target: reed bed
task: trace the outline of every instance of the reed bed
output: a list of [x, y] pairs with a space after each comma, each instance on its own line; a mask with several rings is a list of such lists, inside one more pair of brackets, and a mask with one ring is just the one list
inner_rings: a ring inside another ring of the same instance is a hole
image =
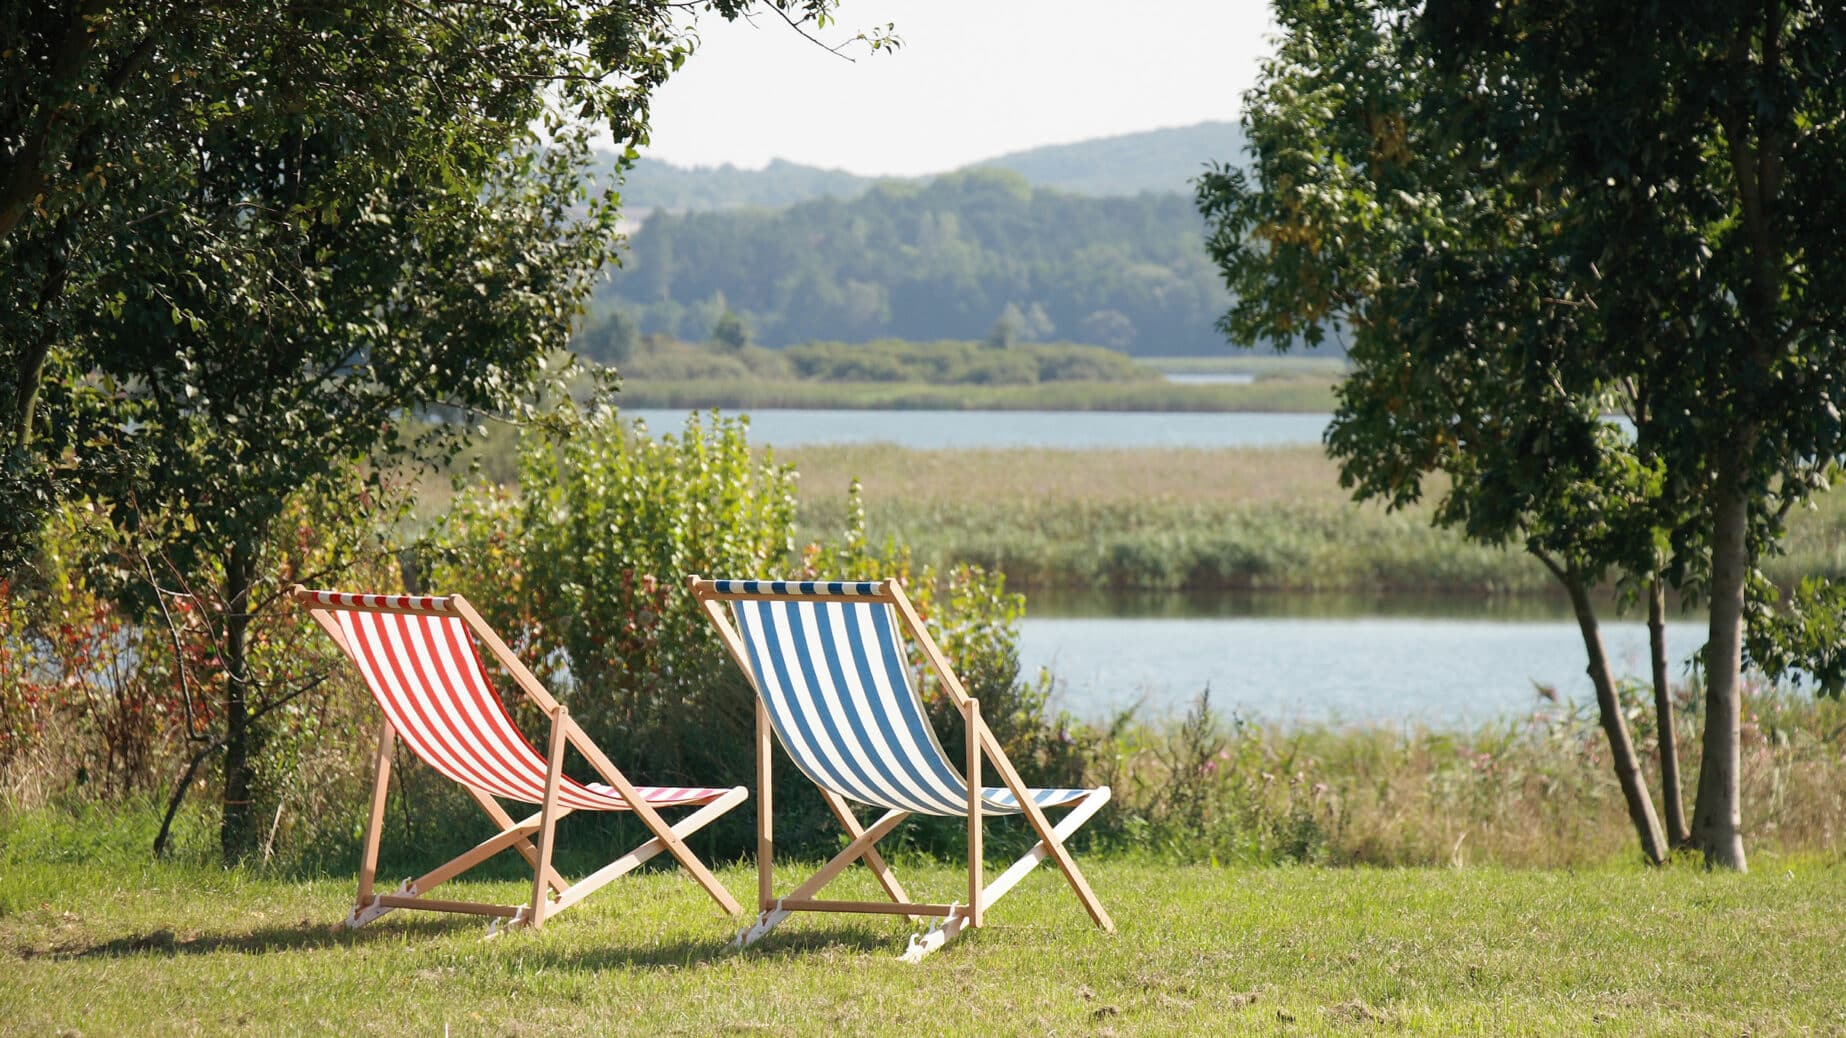
[[[1005, 571], [1013, 587], [1196, 590], [1414, 590], [1444, 592], [1537, 593], [1553, 588], [1547, 572], [1523, 552], [1472, 544], [1457, 533], [1431, 527], [1427, 506], [1394, 512], [1352, 502], [1338, 484], [1337, 468], [1318, 447], [1077, 450], [1022, 448], [923, 450], [875, 444], [797, 448], [777, 453], [803, 476], [802, 526], [813, 535], [839, 527], [847, 506], [841, 489], [859, 479], [870, 532], [909, 545], [919, 559], [943, 565], [966, 560]], [[1777, 583], [1792, 584], [1805, 575], [1846, 575], [1846, 495], [1834, 494], [1791, 518], [1786, 554], [1765, 560], [1764, 569]], [[1436, 496], [1442, 484], [1432, 481], [1425, 496]]]
[[[1579, 867], [1639, 858], [1639, 849], [1592, 707], [1561, 705], [1536, 695], [1530, 713], [1468, 730], [1437, 730], [1419, 726], [1294, 724], [1270, 727], [1215, 715], [1204, 698], [1185, 719], [1163, 727], [1122, 723], [1091, 778], [1109, 782], [1117, 791], [1116, 813], [1101, 832], [1121, 849], [1184, 861], [1305, 862], [1341, 865]], [[1758, 854], [1838, 853], [1846, 836], [1846, 703], [1758, 685], [1747, 694], [1741, 774], [1748, 840]], [[1649, 688], [1630, 682], [1620, 689], [1651, 789], [1658, 790], [1658, 741]], [[1690, 684], [1675, 690], [1682, 774], [1697, 776], [1699, 687]]]

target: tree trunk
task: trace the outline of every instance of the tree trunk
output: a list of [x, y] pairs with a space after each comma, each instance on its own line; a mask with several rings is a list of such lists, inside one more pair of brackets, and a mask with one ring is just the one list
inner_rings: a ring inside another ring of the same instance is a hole
[[254, 575], [254, 552], [240, 540], [235, 542], [225, 558], [224, 595], [226, 606], [222, 663], [225, 673], [226, 735], [224, 753], [224, 799], [220, 833], [221, 851], [226, 865], [235, 864], [255, 848], [256, 824], [251, 802], [252, 772], [251, 762], [256, 750], [250, 714], [250, 673], [247, 659], [249, 616], [249, 594]]
[[1742, 835], [1740, 777], [1741, 667], [1746, 580], [1751, 566], [1747, 539], [1748, 497], [1742, 476], [1748, 444], [1731, 449], [1720, 459], [1714, 495], [1710, 623], [1706, 654], [1706, 711], [1701, 766], [1692, 827], [1692, 844], [1702, 852], [1708, 866], [1748, 871]]
[[1568, 591], [1589, 660], [1587, 671], [1595, 687], [1601, 724], [1611, 751], [1613, 765], [1644, 854], [1652, 865], [1666, 861], [1667, 848], [1655, 810], [1644, 781], [1611, 675], [1598, 623], [1586, 584], [1575, 571], [1565, 571], [1559, 574]]
[[45, 367], [53, 342], [60, 333], [52, 313], [67, 283], [70, 269], [69, 220], [61, 217], [50, 235], [52, 243], [35, 305], [36, 316], [27, 341], [19, 345], [14, 367], [6, 433], [16, 447], [23, 448], [32, 442], [34, 419]]
[[1653, 683], [1657, 721], [1661, 777], [1666, 833], [1670, 846], [1677, 848], [1689, 845], [1691, 837], [1684, 813], [1674, 709], [1671, 698], [1665, 635], [1666, 615], [1666, 590], [1664, 581], [1656, 576], [1650, 587], [1648, 620]]

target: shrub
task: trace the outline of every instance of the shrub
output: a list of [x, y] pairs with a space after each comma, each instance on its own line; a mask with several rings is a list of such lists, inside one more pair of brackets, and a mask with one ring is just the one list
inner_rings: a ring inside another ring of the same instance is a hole
[[1160, 379], [1156, 373], [1140, 367], [1124, 354], [1098, 347], [1066, 344], [1017, 344], [1006, 349], [987, 348], [978, 343], [962, 341], [914, 342], [895, 340], [881, 340], [865, 343], [809, 342], [784, 350], [791, 367], [800, 378], [831, 382], [912, 382], [939, 385], [1028, 385], [1040, 382], [1125, 382]]
[[[0, 588], [0, 772], [7, 777], [0, 798], [12, 810], [59, 802], [78, 810], [94, 804], [137, 805], [158, 821], [189, 800], [184, 828], [191, 833], [200, 813], [213, 814], [222, 672], [218, 644], [227, 605], [217, 593], [223, 583], [208, 560], [198, 572], [181, 573], [133, 534], [115, 529], [81, 503], [61, 511], [49, 526], [27, 579]], [[248, 660], [261, 701], [255, 741], [253, 807], [267, 822], [260, 849], [266, 860], [290, 859], [298, 849], [348, 837], [363, 806], [367, 735], [377, 724], [366, 695], [325, 637], [295, 616], [283, 593], [296, 579], [391, 590], [396, 584], [395, 558], [377, 541], [377, 525], [388, 514], [355, 471], [350, 493], [329, 501], [298, 495], [286, 502], [263, 553], [272, 563], [252, 590]]]
[[[744, 419], [690, 415], [682, 433], [655, 438], [639, 423], [624, 427], [613, 414], [602, 414], [562, 445], [532, 441], [522, 455], [520, 500], [489, 485], [469, 489], [428, 544], [431, 571], [440, 589], [466, 593], [617, 762], [639, 782], [704, 784], [751, 783], [755, 712], [749, 686], [684, 588], [685, 575], [809, 578], [894, 578], [900, 580], [1001, 738], [1017, 748], [1032, 776], [1078, 773], [1060, 735], [1045, 722], [1044, 683], [1020, 682], [1015, 644], [1022, 599], [1005, 592], [1001, 578], [964, 566], [940, 583], [931, 569], [913, 571], [907, 551], [889, 541], [877, 545], [867, 538], [856, 484], [847, 490], [846, 520], [837, 537], [796, 548], [796, 474], [767, 453], [753, 456]], [[781, 847], [826, 850], [837, 834], [807, 782], [783, 762], [776, 803]], [[727, 819], [711, 839], [721, 856], [750, 846], [747, 817]], [[928, 685], [924, 691], [942, 731], [959, 737], [959, 719]], [[935, 846], [932, 828], [920, 841]]]

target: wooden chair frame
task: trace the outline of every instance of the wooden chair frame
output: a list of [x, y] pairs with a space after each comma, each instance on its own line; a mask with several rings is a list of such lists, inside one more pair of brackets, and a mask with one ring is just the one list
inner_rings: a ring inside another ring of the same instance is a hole
[[[356, 929], [397, 908], [494, 917], [490, 935], [503, 924], [541, 929], [545, 921], [666, 850], [729, 915], [739, 914], [742, 906], [685, 844], [685, 838], [747, 799], [747, 789], [736, 786], [670, 826], [629, 781], [461, 595], [415, 599], [429, 608], [381, 604], [321, 605], [318, 592], [296, 585], [291, 593], [351, 659], [355, 654], [332, 610], [455, 616], [492, 653], [522, 691], [550, 721], [544, 800], [539, 811], [517, 822], [493, 796], [463, 784], [464, 789], [498, 827], [498, 832], [462, 854], [385, 894], [374, 889], [396, 733], [389, 718], [382, 720], [374, 765], [374, 782], [355, 905], [344, 923]], [[555, 824], [574, 810], [558, 803], [565, 746], [574, 746], [653, 834], [651, 838], [576, 883], [568, 883], [552, 866]], [[433, 899], [428, 893], [510, 847], [534, 868], [531, 899], [520, 905]]]
[[[767, 708], [758, 689], [755, 732], [757, 802], [758, 920], [739, 934], [733, 945], [743, 948], [765, 936], [793, 912], [902, 914], [914, 922], [931, 917], [937, 921], [925, 934], [913, 937], [903, 959], [915, 963], [969, 927], [983, 927], [987, 910], [1046, 858], [1051, 858], [1097, 927], [1113, 934], [1115, 925], [1065, 846], [1065, 841], [1111, 798], [1109, 787], [1099, 787], [1073, 805], [1055, 827], [1027, 793], [1027, 787], [982, 717], [978, 700], [968, 694], [897, 580], [877, 581], [871, 595], [797, 592], [718, 591], [717, 582], [689, 576], [688, 589], [717, 630], [728, 653], [755, 688], [756, 681], [745, 644], [722, 604], [729, 601], [881, 602], [891, 605], [963, 718], [968, 733], [966, 758], [968, 847], [967, 901], [943, 904], [912, 901], [875, 847], [912, 813], [891, 809], [867, 827], [860, 822], [845, 797], [817, 785], [826, 804], [851, 841], [819, 870], [784, 896], [774, 894], [772, 756], [775, 737]], [[1039, 842], [989, 883], [984, 883], [982, 777], [983, 763], [991, 764], [1020, 805]], [[863, 858], [890, 900], [885, 902], [819, 900], [816, 895], [850, 865]]]

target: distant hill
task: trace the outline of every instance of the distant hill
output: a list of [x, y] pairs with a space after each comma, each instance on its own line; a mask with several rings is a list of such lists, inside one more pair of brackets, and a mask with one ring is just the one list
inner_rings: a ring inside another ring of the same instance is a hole
[[976, 164], [976, 166], [1006, 169], [1019, 173], [1034, 185], [1095, 197], [1130, 196], [1146, 192], [1191, 194], [1190, 180], [1204, 171], [1209, 161], [1241, 161], [1246, 146], [1241, 126], [1228, 122], [1209, 122], [1187, 127], [1156, 130], [1021, 151]]
[[[1188, 127], [1162, 129], [1020, 151], [974, 164], [967, 168], [996, 168], [1017, 172], [1033, 185], [1091, 197], [1131, 197], [1145, 192], [1190, 194], [1189, 180], [1201, 173], [1209, 161], [1235, 161], [1243, 156], [1244, 140], [1241, 128], [1232, 122], [1210, 122]], [[630, 171], [622, 190], [624, 210], [637, 215], [653, 211], [686, 212], [752, 207], [776, 209], [823, 197], [850, 201], [880, 180], [777, 159], [761, 170], [746, 170], [731, 166], [685, 168], [643, 156]], [[604, 172], [612, 167], [612, 158], [602, 162]]]
[[[829, 170], [776, 159], [761, 170], [745, 170], [730, 164], [714, 167], [683, 168], [667, 162], [643, 157], [630, 170], [620, 190], [624, 212], [638, 214], [660, 210], [672, 212], [703, 211], [748, 207], [777, 209], [820, 198], [851, 199], [863, 193], [876, 180], [837, 170]], [[603, 161], [600, 171], [605, 178], [613, 162]]]

